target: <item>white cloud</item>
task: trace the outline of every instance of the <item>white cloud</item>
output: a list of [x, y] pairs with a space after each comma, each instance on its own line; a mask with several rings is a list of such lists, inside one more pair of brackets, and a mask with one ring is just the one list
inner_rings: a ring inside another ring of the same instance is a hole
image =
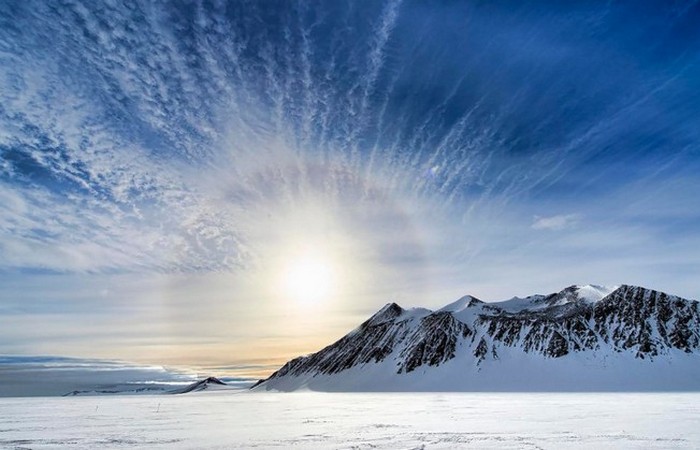
[[535, 216], [531, 228], [538, 230], [550, 230], [557, 231], [567, 229], [576, 226], [580, 219], [580, 214], [568, 214], [566, 215], [558, 215], [546, 217]]

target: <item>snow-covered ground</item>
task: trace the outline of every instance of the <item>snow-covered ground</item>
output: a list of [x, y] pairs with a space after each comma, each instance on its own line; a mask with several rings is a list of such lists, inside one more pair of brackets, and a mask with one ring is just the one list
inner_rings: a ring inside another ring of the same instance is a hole
[[602, 394], [464, 393], [387, 393], [381, 394], [299, 393], [285, 394], [217, 391], [174, 396], [154, 395], [135, 396], [0, 398], [0, 448], [18, 449], [171, 448], [399, 448], [545, 448], [700, 448], [700, 393], [606, 393]]

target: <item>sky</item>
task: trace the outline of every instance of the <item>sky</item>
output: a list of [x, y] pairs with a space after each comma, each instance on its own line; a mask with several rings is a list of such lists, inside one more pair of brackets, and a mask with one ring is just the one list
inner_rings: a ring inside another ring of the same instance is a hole
[[266, 374], [293, 356], [314, 351], [346, 333], [387, 302], [438, 308], [467, 293], [489, 301], [560, 290], [572, 284], [637, 285], [698, 299], [700, 261], [700, 7], [693, 2], [397, 1], [0, 1], [0, 354], [74, 356], [204, 368], [247, 375]]

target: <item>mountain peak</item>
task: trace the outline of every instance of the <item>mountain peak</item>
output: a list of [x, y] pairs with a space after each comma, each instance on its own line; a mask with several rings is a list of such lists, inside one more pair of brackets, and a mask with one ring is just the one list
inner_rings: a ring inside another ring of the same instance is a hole
[[483, 301], [473, 296], [469, 295], [465, 295], [457, 300], [439, 309], [438, 312], [448, 312], [455, 313], [476, 305], [485, 303]]
[[185, 387], [177, 390], [171, 391], [171, 393], [176, 394], [180, 394], [192, 392], [197, 392], [206, 390], [213, 386], [219, 387], [224, 386], [228, 386], [226, 383], [215, 377], [211, 376], [204, 379], [196, 381]]
[[572, 288], [574, 293], [575, 291], [579, 299], [584, 300], [590, 302], [596, 302], [604, 298], [619, 288], [619, 286], [612, 286], [610, 287], [606, 286], [587, 284], [589, 285], [577, 285], [569, 287]]
[[376, 324], [391, 320], [403, 314], [404, 309], [394, 302], [390, 302], [385, 305], [373, 315], [364, 323], [369, 324]]

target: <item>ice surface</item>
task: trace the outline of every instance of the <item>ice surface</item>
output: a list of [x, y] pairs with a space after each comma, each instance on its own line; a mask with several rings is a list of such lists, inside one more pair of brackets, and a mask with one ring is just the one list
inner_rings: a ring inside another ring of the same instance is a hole
[[67, 447], [74, 449], [117, 448], [181, 449], [290, 448], [418, 448], [441, 449], [464, 448], [534, 448], [555, 449], [578, 448], [700, 448], [700, 393], [663, 394], [659, 393], [520, 394], [504, 393], [343, 394], [313, 393], [280, 394], [218, 391], [179, 396], [150, 396], [15, 398], [0, 399], [0, 448], [53, 449]]

